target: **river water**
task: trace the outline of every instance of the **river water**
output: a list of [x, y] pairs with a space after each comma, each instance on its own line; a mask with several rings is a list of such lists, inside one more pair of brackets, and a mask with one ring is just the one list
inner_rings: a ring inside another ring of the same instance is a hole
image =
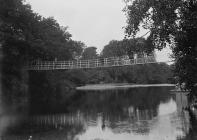
[[170, 91], [173, 87], [145, 87], [143, 88], [134, 88], [120, 89], [96, 91], [74, 91], [62, 94], [55, 94], [55, 96], [49, 97], [35, 95], [31, 97], [31, 101], [26, 101], [26, 108], [14, 109], [17, 107], [13, 107], [5, 109], [1, 105], [0, 126], [0, 140], [78, 140], [197, 140], [197, 122], [195, 116], [183, 109], [187, 102], [186, 98], [178, 93], [173, 95]]

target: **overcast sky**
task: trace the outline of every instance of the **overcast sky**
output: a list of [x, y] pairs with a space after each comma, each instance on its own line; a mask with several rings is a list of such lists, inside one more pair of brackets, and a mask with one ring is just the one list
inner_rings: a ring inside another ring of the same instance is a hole
[[[126, 24], [126, 17], [123, 11], [122, 11], [125, 5], [123, 0], [26, 0], [27, 3], [29, 3], [34, 11], [45, 17], [53, 16], [58, 22], [62, 26], [69, 26], [68, 30], [72, 35], [72, 39], [84, 42], [88, 46], [94, 46], [98, 48], [99, 53], [105, 45], [109, 43], [110, 40], [122, 40], [124, 37], [124, 30], [123, 28]], [[168, 49], [163, 52], [157, 53], [157, 57], [161, 60], [166, 60], [168, 57], [167, 53], [169, 53]], [[143, 31], [139, 34], [141, 35], [147, 33]]]

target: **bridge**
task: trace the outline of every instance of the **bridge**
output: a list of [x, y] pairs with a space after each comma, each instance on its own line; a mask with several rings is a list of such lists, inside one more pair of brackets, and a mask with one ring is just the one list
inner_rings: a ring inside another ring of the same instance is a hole
[[[156, 61], [154, 57], [150, 56], [148, 56], [146, 57], [140, 58], [130, 59], [127, 57], [116, 57], [102, 58], [85, 60], [81, 60], [65, 61], [36, 61], [29, 63], [26, 67], [27, 70], [62, 70], [79, 69], [84, 69], [101, 68], [114, 67], [123, 66], [138, 65], [143, 64], [162, 63], [162, 62], [158, 62]], [[167, 62], [163, 62], [164, 63], [166, 63]]]

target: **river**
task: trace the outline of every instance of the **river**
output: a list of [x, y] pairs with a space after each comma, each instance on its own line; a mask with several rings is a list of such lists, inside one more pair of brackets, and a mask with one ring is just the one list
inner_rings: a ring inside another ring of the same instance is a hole
[[186, 98], [178, 93], [173, 95], [170, 91], [173, 87], [134, 87], [130, 88], [111, 89], [103, 90], [87, 90], [74, 91], [62, 94], [55, 94], [51, 97], [40, 96], [38, 99], [38, 94], [30, 97], [31, 101], [26, 101], [26, 108], [14, 109], [17, 107], [11, 107], [11, 109], [7, 107], [1, 106], [0, 123], [0, 139], [3, 140], [193, 140], [197, 139], [197, 122], [195, 116], [192, 116], [191, 113], [183, 109], [187, 102]]

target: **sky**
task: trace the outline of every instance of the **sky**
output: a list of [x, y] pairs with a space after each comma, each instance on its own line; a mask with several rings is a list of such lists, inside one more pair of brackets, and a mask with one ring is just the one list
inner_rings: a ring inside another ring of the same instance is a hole
[[[45, 17], [54, 17], [61, 26], [68, 26], [68, 30], [72, 35], [72, 39], [75, 40], [84, 42], [88, 46], [93, 46], [97, 47], [97, 51], [100, 52], [103, 48], [106, 45], [112, 40], [122, 40], [125, 36], [123, 27], [126, 26], [126, 17], [124, 12], [122, 11], [125, 5], [123, 0], [26, 0], [26, 2], [30, 4], [35, 12]], [[171, 53], [169, 49], [165, 49], [164, 51], [160, 52], [156, 52], [159, 61], [165, 61], [169, 59], [167, 54]], [[144, 34], [147, 32], [143, 29], [139, 34], [139, 36]]]

